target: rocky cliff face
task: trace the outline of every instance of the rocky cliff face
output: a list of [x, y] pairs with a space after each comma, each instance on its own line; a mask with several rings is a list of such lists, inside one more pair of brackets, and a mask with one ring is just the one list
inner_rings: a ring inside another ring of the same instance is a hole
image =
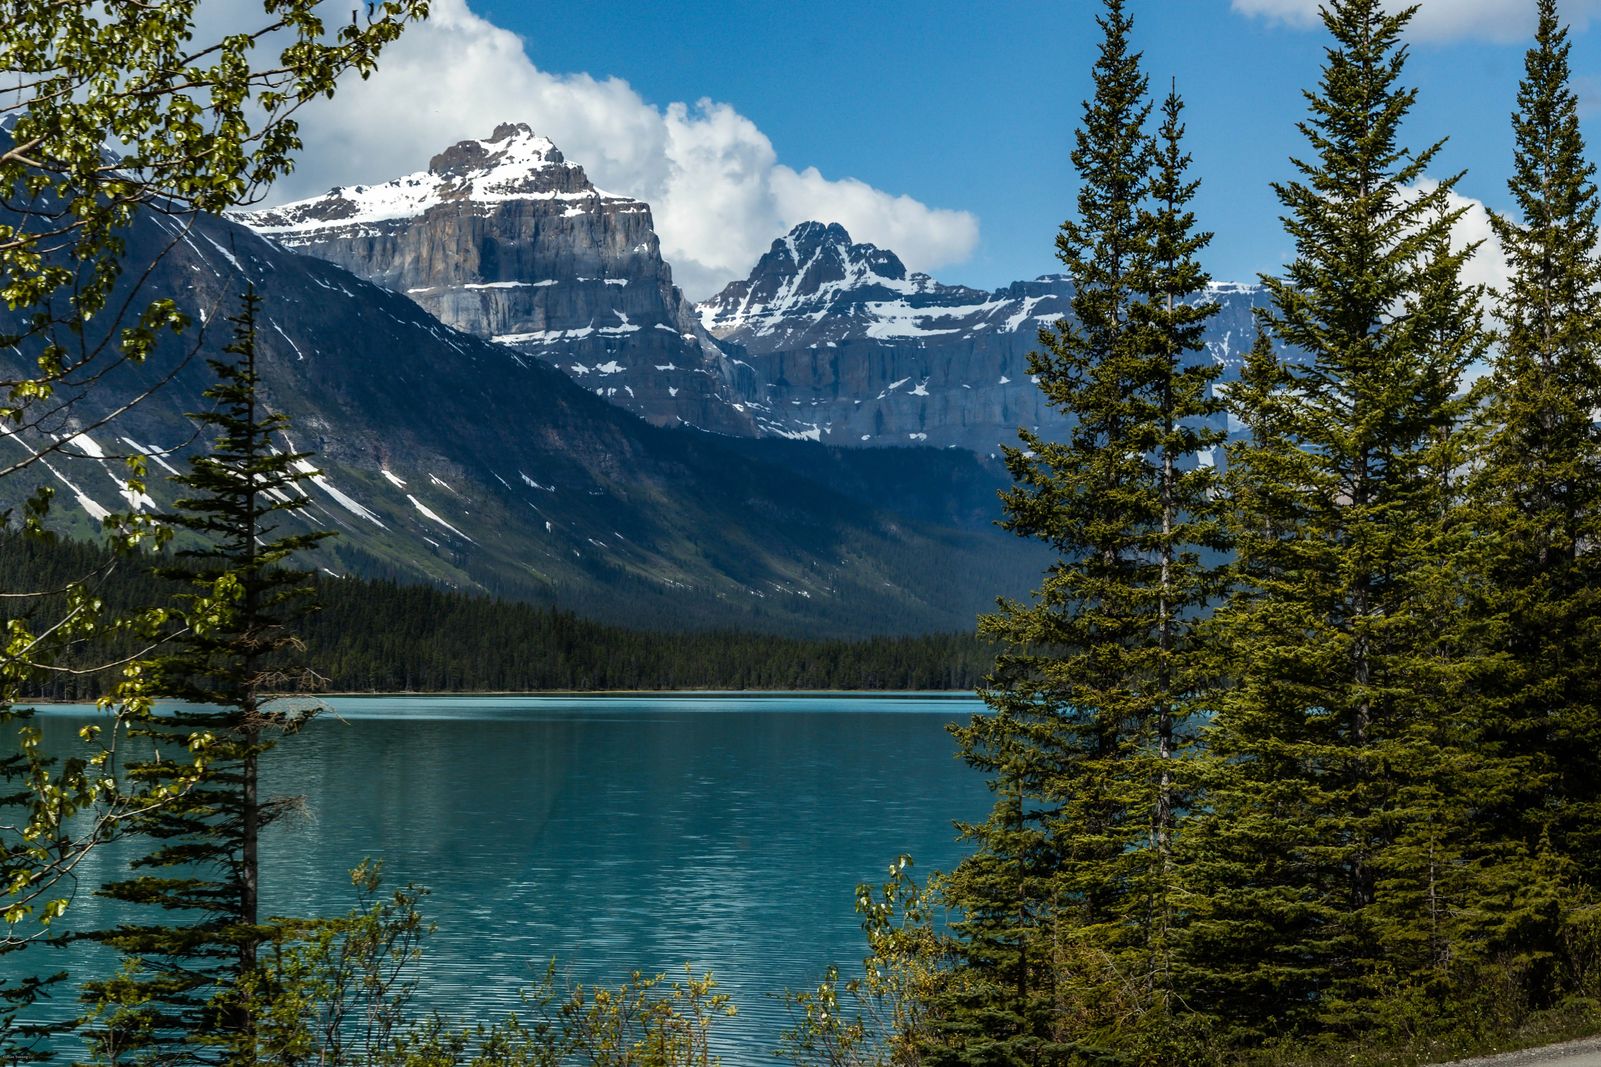
[[[1064, 278], [1048, 276], [991, 292], [943, 283], [908, 270], [893, 252], [853, 241], [839, 224], [803, 223], [774, 243], [748, 276], [696, 308], [683, 299], [662, 259], [646, 203], [601, 191], [549, 141], [520, 124], [499, 126], [486, 141], [463, 141], [434, 157], [428, 170], [378, 185], [334, 189], [322, 197], [240, 216], [240, 220], [284, 247], [328, 260], [413, 300], [447, 324], [556, 367], [587, 389], [661, 426], [690, 425], [731, 435], [806, 438], [841, 447], [928, 445], [994, 453], [1024, 426], [1050, 437], [1066, 432], [1067, 422], [1046, 406], [1028, 371], [1027, 354], [1038, 346], [1038, 329], [1068, 314], [1071, 288]], [[1204, 295], [1222, 306], [1206, 332], [1209, 354], [1229, 370], [1252, 337], [1251, 308], [1260, 297], [1256, 287], [1222, 285]]]
[[[1027, 353], [1038, 346], [1038, 331], [1070, 313], [1071, 286], [1062, 276], [1048, 276], [990, 292], [940, 283], [923, 274], [909, 273], [893, 252], [853, 242], [841, 226], [808, 221], [773, 243], [747, 279], [736, 282], [699, 306], [702, 324], [718, 339], [740, 346], [767, 391], [750, 399], [777, 429], [839, 445], [867, 446], [921, 444], [964, 447], [984, 454], [1016, 441], [1017, 427], [1025, 425], [1051, 438], [1066, 430], [1066, 421], [1046, 405], [1028, 370]], [[1221, 304], [1207, 331], [1207, 352], [1231, 377], [1252, 336], [1251, 309], [1261, 298], [1257, 287], [1222, 284], [1201, 295]]]
[[506, 124], [484, 141], [462, 141], [432, 158], [428, 169], [377, 186], [338, 187], [323, 196], [237, 217], [284, 247], [321, 258], [408, 297], [448, 325], [558, 366], [584, 387], [660, 425], [685, 423], [726, 433], [753, 435], [758, 427], [741, 399], [760, 393], [750, 369], [731, 360], [701, 326], [661, 258], [648, 204], [599, 190], [557, 147], [522, 124]]

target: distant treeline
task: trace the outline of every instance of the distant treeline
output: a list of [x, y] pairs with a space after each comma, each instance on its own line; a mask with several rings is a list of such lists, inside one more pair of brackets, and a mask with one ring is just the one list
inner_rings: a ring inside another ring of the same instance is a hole
[[[851, 640], [811, 640], [737, 632], [654, 632], [599, 624], [554, 607], [496, 600], [432, 587], [359, 579], [312, 578], [314, 608], [295, 627], [307, 646], [307, 658], [331, 691], [424, 692], [644, 689], [973, 689], [994, 662], [994, 647], [969, 634], [940, 634]], [[41, 591], [40, 598], [11, 600], [3, 606], [6, 617], [47, 616], [61, 605], [60, 589], [81, 581], [102, 601], [107, 615], [172, 603], [184, 586], [153, 574], [148, 560], [115, 558], [96, 546], [66, 541], [43, 542], [10, 532], [0, 535], [0, 589]], [[43, 699], [92, 700], [106, 690], [104, 677], [61, 673], [41, 680], [29, 695]], [[144, 644], [130, 633], [118, 643], [122, 654], [131, 654]]]

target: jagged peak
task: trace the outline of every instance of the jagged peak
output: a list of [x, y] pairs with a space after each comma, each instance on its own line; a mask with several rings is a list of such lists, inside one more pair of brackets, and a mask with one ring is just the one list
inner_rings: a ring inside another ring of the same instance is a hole
[[897, 254], [872, 244], [855, 242], [840, 223], [809, 220], [792, 227], [788, 233], [774, 241], [746, 279], [734, 282], [699, 306], [704, 327], [713, 332], [750, 327], [758, 329], [797, 314], [816, 315], [839, 303], [899, 299], [930, 291], [939, 285], [926, 274], [910, 274]]
[[514, 200], [549, 200], [634, 203], [631, 198], [615, 196], [594, 187], [578, 164], [569, 162], [549, 138], [539, 135], [526, 123], [501, 123], [487, 139], [460, 141], [434, 156], [426, 169], [379, 184], [335, 187], [326, 194], [277, 207], [235, 214], [236, 219], [263, 233], [282, 237], [325, 229], [419, 217], [440, 204], [465, 202], [485, 206]]
[[536, 134], [528, 124], [519, 122], [499, 124], [488, 139], [460, 141], [431, 158], [428, 172], [447, 178], [461, 178], [505, 167], [533, 169], [566, 164], [565, 157], [549, 138]]
[[798, 224], [792, 228], [786, 236], [775, 241], [775, 247], [782, 244], [790, 248], [814, 248], [827, 244], [849, 247], [852, 243], [849, 233], [839, 222], [824, 223], [820, 221], [810, 220]]
[[[898, 281], [906, 280], [908, 271], [894, 252], [869, 243], [855, 243], [848, 232], [840, 223], [809, 220], [796, 225], [784, 236], [773, 243], [770, 252], [788, 260], [795, 268], [804, 271], [822, 257], [831, 258], [839, 263], [847, 277], [858, 283], [879, 279]], [[763, 269], [759, 264], [756, 273]]]

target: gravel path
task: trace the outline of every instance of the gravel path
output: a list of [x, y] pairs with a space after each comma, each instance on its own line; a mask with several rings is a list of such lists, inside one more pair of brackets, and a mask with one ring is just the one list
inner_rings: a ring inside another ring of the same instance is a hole
[[1594, 1037], [1569, 1042], [1468, 1060], [1461, 1060], [1440, 1067], [1601, 1067], [1601, 1037]]

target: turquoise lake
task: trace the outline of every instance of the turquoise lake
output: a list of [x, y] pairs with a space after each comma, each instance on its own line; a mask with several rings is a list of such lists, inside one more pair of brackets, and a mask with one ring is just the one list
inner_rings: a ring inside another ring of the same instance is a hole
[[[268, 755], [262, 773], [267, 793], [305, 797], [305, 814], [272, 826], [263, 841], [263, 904], [269, 914], [340, 914], [353, 903], [347, 870], [366, 857], [383, 859], [386, 884], [418, 883], [431, 889], [424, 908], [439, 930], [428, 942], [418, 1006], [466, 1022], [487, 1021], [517, 1006], [518, 991], [542, 973], [551, 956], [575, 980], [618, 982], [634, 970], [681, 975], [685, 963], [714, 974], [740, 1013], [719, 1025], [724, 1064], [766, 1064], [789, 1015], [772, 994], [814, 986], [829, 963], [855, 974], [866, 948], [852, 903], [858, 882], [880, 883], [898, 853], [911, 853], [921, 874], [951, 867], [964, 853], [951, 820], [982, 818], [990, 805], [982, 777], [957, 760], [945, 726], [983, 708], [971, 695], [678, 694], [613, 696], [331, 698], [329, 712]], [[66, 745], [87, 710], [62, 707], [42, 717], [50, 746]], [[111, 905], [83, 893], [74, 906], [75, 926], [90, 927], [112, 919]], [[85, 890], [121, 866], [120, 845], [100, 851], [84, 874]]]

